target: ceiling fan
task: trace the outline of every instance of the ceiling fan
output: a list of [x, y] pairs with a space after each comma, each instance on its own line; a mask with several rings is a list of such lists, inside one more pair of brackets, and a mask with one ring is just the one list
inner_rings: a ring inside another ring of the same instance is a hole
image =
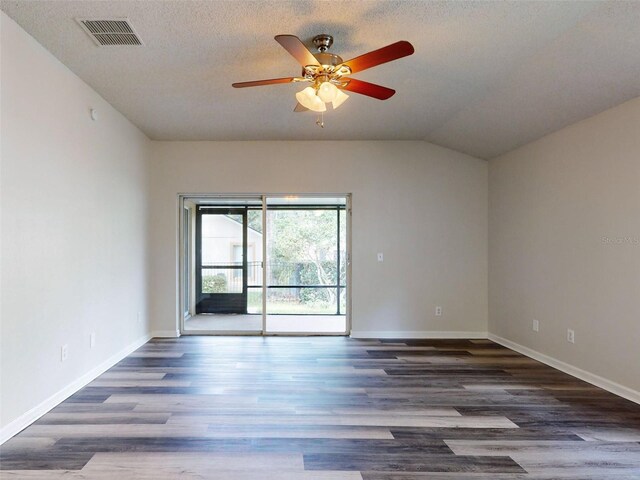
[[[381, 100], [386, 100], [395, 94], [395, 90], [371, 83], [351, 78], [350, 75], [415, 53], [413, 46], [408, 41], [400, 41], [354, 58], [345, 62], [340, 56], [327, 52], [333, 43], [333, 36], [326, 34], [314, 36], [313, 42], [319, 53], [311, 53], [296, 35], [277, 35], [274, 39], [297, 60], [302, 67], [301, 76], [232, 83], [233, 87], [240, 88], [297, 82], [305, 82], [311, 85], [296, 94], [297, 104], [294, 111], [299, 112], [309, 110], [316, 112], [326, 112], [326, 104], [330, 102], [335, 110], [349, 97], [344, 91], [354, 92]], [[322, 127], [322, 123], [316, 122]]]

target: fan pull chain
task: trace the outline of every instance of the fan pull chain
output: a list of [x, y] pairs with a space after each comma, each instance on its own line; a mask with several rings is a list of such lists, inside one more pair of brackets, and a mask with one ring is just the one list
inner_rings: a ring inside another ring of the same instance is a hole
[[324, 128], [323, 113], [321, 112], [318, 116], [316, 121], [316, 125], [317, 125], [322, 128]]

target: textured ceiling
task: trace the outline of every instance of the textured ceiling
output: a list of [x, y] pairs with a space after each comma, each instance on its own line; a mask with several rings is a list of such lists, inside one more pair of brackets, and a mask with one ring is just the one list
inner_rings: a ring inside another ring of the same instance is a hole
[[[422, 139], [483, 158], [491, 158], [569, 124], [640, 95], [640, 1], [587, 2], [577, 1], [484, 1], [262, 1], [0, 1], [4, 11], [151, 138], [166, 140], [287, 140], [291, 139], [376, 140]], [[299, 83], [243, 89], [231, 89], [231, 82], [296, 75], [300, 72], [295, 60], [272, 39], [275, 34], [297, 34], [308, 46], [313, 35], [327, 32], [336, 37], [332, 51], [347, 59], [402, 39], [414, 43], [415, 55], [353, 75], [357, 78], [397, 89], [396, 95], [385, 102], [353, 94], [339, 110], [326, 113], [324, 130], [315, 126], [313, 113], [292, 113]], [[97, 47], [75, 21], [76, 17], [128, 17], [144, 41], [144, 47]]]

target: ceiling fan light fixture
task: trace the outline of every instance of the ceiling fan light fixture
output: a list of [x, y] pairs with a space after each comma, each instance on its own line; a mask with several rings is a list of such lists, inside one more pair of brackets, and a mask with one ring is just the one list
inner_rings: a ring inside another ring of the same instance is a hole
[[326, 81], [321, 83], [317, 94], [324, 103], [330, 103], [334, 101], [338, 93], [338, 88], [331, 82]]
[[350, 97], [341, 90], [336, 88], [337, 92], [336, 96], [335, 97], [332, 102], [332, 105], [334, 110], [336, 109]]
[[326, 107], [323, 101], [317, 96], [314, 88], [310, 87], [306, 87], [306, 88], [296, 94], [296, 98], [299, 103], [306, 108], [313, 111], [318, 112], [322, 112], [326, 111]]

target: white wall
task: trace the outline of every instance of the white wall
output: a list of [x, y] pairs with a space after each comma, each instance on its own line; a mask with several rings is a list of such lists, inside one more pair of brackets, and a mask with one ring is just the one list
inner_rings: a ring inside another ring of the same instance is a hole
[[[352, 247], [353, 261], [353, 332], [487, 332], [487, 162], [422, 142], [153, 142], [151, 211], [152, 299], [151, 308], [155, 330], [175, 331], [177, 314], [176, 282], [177, 218], [177, 193], [353, 193]], [[435, 305], [443, 305], [444, 316], [434, 317]], [[377, 263], [376, 252], [384, 252], [384, 263]]]
[[[640, 392], [640, 97], [555, 133], [490, 162], [490, 332], [506, 339]], [[566, 341], [567, 327], [575, 330], [575, 345]], [[532, 331], [533, 318], [541, 321], [539, 334]]]
[[[2, 129], [1, 198], [2, 217], [1, 254], [1, 403], [0, 422], [5, 434], [20, 423], [20, 417], [49, 398], [146, 334], [146, 258], [147, 158], [150, 143], [145, 136], [5, 15], [1, 12], [1, 125]], [[68, 343], [68, 361], [60, 362], [60, 347]], [[89, 119], [89, 106], [97, 109], [100, 118], [95, 123]], [[96, 332], [96, 348], [89, 349], [89, 332]], [[142, 322], [137, 322], [137, 311], [142, 313]]]

